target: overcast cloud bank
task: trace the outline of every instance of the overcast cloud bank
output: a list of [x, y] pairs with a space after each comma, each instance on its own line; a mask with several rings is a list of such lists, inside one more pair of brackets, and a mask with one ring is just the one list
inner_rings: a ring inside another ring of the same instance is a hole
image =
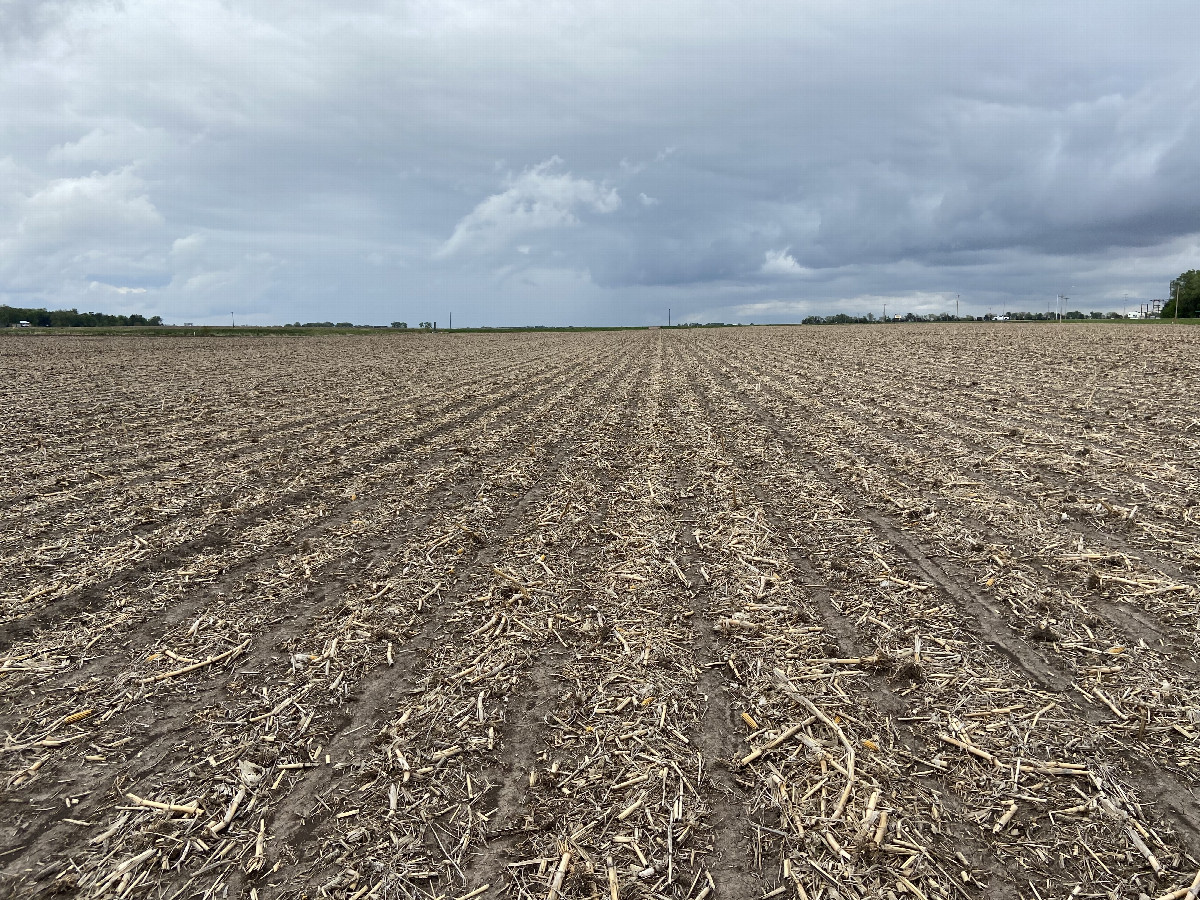
[[455, 324], [637, 324], [673, 320], [794, 321], [808, 314], [952, 311], [958, 296], [964, 313], [1045, 308], [1062, 292], [1080, 309], [1120, 309], [1126, 300], [1165, 296], [1168, 279], [1200, 264], [1200, 80], [1193, 51], [1195, 6], [1190, 2], [920, 2], [690, 3], [372, 2], [341, 4], [184, 0], [174, 3], [0, 1], [0, 303], [160, 315], [170, 321], [273, 323], [337, 318], [369, 323], [455, 318]]

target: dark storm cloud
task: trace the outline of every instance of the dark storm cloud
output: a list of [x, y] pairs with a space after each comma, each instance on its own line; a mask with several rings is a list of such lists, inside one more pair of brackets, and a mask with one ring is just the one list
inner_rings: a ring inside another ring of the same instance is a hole
[[456, 323], [657, 321], [668, 305], [678, 318], [789, 320], [808, 312], [942, 309], [960, 294], [964, 311], [1032, 307], [1070, 291], [1084, 308], [1119, 308], [1125, 296], [1161, 296], [1174, 273], [1200, 265], [1200, 93], [1190, 45], [1190, 2], [984, 3], [669, 3], [381, 2], [350, 4], [215, 1], [38, 4], [0, 1], [0, 300], [160, 313], [169, 320], [301, 320], [416, 321], [454, 308]]

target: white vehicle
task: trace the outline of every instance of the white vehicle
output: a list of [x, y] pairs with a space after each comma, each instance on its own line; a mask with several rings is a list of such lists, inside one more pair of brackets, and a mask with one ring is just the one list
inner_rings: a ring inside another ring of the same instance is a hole
[[1006, 315], [1002, 315], [994, 317], [994, 321], [1001, 322], [1005, 322], [1010, 321], [1010, 317]]

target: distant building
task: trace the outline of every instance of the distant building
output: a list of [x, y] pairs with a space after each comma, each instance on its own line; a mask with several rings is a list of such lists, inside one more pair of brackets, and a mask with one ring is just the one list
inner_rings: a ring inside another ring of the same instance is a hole
[[16, 323], [16, 327], [23, 328], [27, 328], [32, 327], [30, 321], [22, 320]]

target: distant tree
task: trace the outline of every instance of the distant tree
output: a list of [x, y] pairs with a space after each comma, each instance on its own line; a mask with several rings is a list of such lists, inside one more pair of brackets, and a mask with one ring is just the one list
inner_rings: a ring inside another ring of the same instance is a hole
[[423, 330], [430, 331], [433, 327], [433, 323], [429, 321], [421, 321], [418, 327]]
[[1161, 318], [1176, 318], [1176, 306], [1178, 302], [1178, 318], [1192, 318], [1200, 316], [1200, 270], [1190, 270], [1183, 273], [1171, 282], [1169, 300], [1163, 307], [1160, 314]]
[[338, 322], [335, 327], [342, 328], [354, 328], [353, 324], [349, 322]]
[[407, 323], [398, 321], [398, 322], [391, 322], [391, 328], [396, 329], [402, 329], [406, 330], [408, 327]]
[[116, 315], [93, 312], [80, 313], [75, 309], [57, 310], [49, 311], [43, 308], [17, 308], [6, 306], [0, 306], [0, 327], [5, 327], [19, 321], [28, 321], [33, 325], [40, 327], [87, 327], [108, 326], [153, 325], [161, 324], [161, 317], [157, 316], [148, 319], [140, 314], [126, 315]]
[[77, 323], [80, 317], [76, 309], [58, 310], [49, 313], [50, 323], [53, 327], [69, 327]]

